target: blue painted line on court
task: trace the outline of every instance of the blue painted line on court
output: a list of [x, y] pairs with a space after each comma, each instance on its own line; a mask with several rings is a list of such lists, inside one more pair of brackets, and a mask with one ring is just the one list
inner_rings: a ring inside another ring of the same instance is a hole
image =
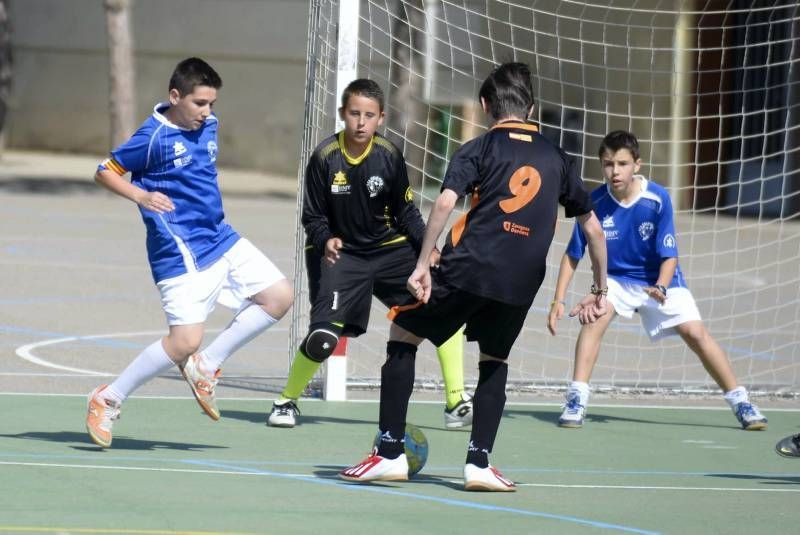
[[648, 535], [661, 535], [657, 532], [631, 527], [568, 516], [475, 502], [424, 495], [369, 485], [333, 480], [320, 479], [314, 476], [300, 476], [254, 469], [233, 465], [200, 461], [189, 461], [189, 464], [240, 472], [302, 481], [320, 485], [332, 486], [343, 489], [396, 496], [478, 510], [507, 513], [572, 523], [596, 528]]

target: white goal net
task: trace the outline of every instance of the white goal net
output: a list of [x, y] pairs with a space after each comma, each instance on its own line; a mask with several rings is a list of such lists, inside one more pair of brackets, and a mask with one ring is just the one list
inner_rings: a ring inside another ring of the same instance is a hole
[[[675, 208], [681, 265], [709, 330], [729, 355], [740, 382], [756, 391], [791, 395], [800, 391], [800, 50], [800, 3], [780, 0], [587, 0], [362, 0], [358, 5], [354, 56], [356, 76], [376, 79], [387, 93], [385, 134], [403, 150], [423, 217], [427, 217], [450, 155], [466, 140], [482, 133], [486, 127], [475, 98], [481, 82], [494, 66], [505, 61], [526, 61], [533, 69], [537, 108], [534, 116], [544, 133], [579, 161], [588, 189], [597, 185], [601, 176], [596, 154], [599, 141], [609, 130], [630, 129], [641, 139], [643, 173], [670, 190]], [[696, 357], [678, 337], [652, 344], [636, 322], [617, 318], [608, 331], [593, 378], [594, 387], [617, 391], [706, 392], [717, 389]], [[545, 328], [546, 312], [572, 222], [562, 218], [550, 251], [547, 276], [510, 358], [509, 385], [520, 390], [562, 388], [570, 376], [578, 322], [564, 319], [558, 337], [550, 337]], [[301, 171], [315, 144], [336, 129], [338, 54], [338, 1], [311, 0], [308, 78]], [[348, 344], [348, 380], [351, 387], [377, 385], [388, 331], [384, 307], [375, 301], [369, 332]], [[303, 267], [303, 233], [298, 214], [296, 301], [293, 317], [292, 347], [297, 347], [308, 326], [308, 299]], [[418, 387], [440, 388], [441, 377], [434, 349], [427, 343], [420, 348], [417, 369]], [[590, 286], [587, 260], [573, 282], [567, 303], [574, 303]], [[477, 349], [469, 343], [464, 359], [467, 384], [477, 380]]]

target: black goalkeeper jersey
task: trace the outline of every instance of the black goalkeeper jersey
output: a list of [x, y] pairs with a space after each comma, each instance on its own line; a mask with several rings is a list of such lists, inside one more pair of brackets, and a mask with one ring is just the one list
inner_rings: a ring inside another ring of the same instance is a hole
[[345, 153], [343, 136], [341, 132], [329, 137], [319, 144], [309, 160], [305, 174], [305, 193], [302, 218], [308, 241], [322, 255], [328, 238], [338, 237], [342, 239], [344, 251], [365, 252], [405, 242], [408, 237], [417, 251], [421, 245], [425, 226], [419, 211], [414, 204], [405, 162], [401, 152], [388, 140], [376, 133], [363, 155], [354, 158]]
[[466, 143], [453, 155], [441, 188], [455, 191], [459, 196], [472, 195], [472, 207], [451, 229], [441, 258], [441, 272], [447, 283], [465, 291], [512, 305], [530, 306], [544, 278], [547, 254], [553, 238], [559, 203], [565, 207], [567, 218], [582, 215], [592, 211], [592, 203], [571, 159], [539, 133], [535, 126], [514, 121], [499, 123], [486, 133]]

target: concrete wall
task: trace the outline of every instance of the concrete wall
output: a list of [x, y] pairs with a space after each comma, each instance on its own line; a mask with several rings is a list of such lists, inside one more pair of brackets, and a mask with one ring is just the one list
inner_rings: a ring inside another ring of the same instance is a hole
[[[175, 64], [186, 56], [197, 55], [209, 61], [222, 76], [224, 85], [215, 108], [220, 118], [220, 164], [294, 176], [297, 171], [303, 116], [308, 0], [132, 0], [132, 23], [136, 54], [138, 120], [144, 120], [157, 101], [166, 99], [168, 79]], [[5, 144], [10, 148], [103, 153], [109, 149], [108, 82], [105, 17], [101, 0], [11, 0], [9, 8], [13, 27], [14, 78]]]

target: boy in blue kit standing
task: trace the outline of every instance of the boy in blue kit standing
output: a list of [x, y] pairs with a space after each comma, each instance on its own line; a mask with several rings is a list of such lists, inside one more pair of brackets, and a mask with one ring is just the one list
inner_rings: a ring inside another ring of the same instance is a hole
[[[515, 485], [488, 463], [506, 402], [507, 359], [545, 274], [546, 257], [554, 235], [559, 203], [564, 206], [567, 217], [576, 217], [588, 235], [595, 276], [592, 294], [582, 301], [581, 322], [594, 321], [605, 313], [605, 245], [601, 228], [574, 164], [560, 148], [549, 143], [527, 119], [533, 108], [533, 93], [530, 69], [523, 63], [507, 63], [496, 68], [483, 83], [478, 96], [490, 123], [490, 131], [463, 145], [452, 157], [427, 224], [416, 267], [408, 281], [408, 289], [419, 302], [407, 307], [394, 307], [385, 363], [381, 372], [378, 446], [369, 457], [339, 473], [342, 479], [359, 482], [408, 479], [408, 465], [403, 442], [409, 398], [413, 388], [417, 347], [424, 337], [438, 345], [464, 326], [467, 339], [478, 342], [480, 351], [479, 378], [473, 401], [474, 416], [464, 471], [464, 488], [471, 491], [515, 491]], [[452, 227], [441, 256], [439, 273], [431, 274], [428, 259], [459, 197], [470, 194], [473, 203], [468, 213]]]
[[[606, 236], [608, 264], [608, 300], [611, 312], [594, 323], [582, 326], [576, 344], [573, 380], [567, 391], [565, 407], [558, 423], [562, 428], [582, 428], [589, 395], [589, 380], [599, 353], [601, 340], [610, 323], [617, 314], [630, 318], [637, 312], [649, 337], [653, 340], [676, 334], [681, 336], [722, 390], [725, 398], [743, 429], [748, 430], [766, 429], [767, 420], [749, 400], [746, 388], [739, 385], [727, 357], [722, 349], [706, 330], [695, 302], [679, 267], [672, 206], [668, 191], [637, 173], [641, 164], [638, 141], [632, 133], [614, 130], [604, 138], [599, 149], [599, 156], [606, 182], [592, 192], [592, 199]], [[586, 240], [581, 229], [576, 226], [560, 265], [555, 294], [548, 317], [548, 329], [555, 336], [557, 321], [563, 316], [566, 292], [586, 245]]]
[[[100, 385], [89, 396], [86, 426], [91, 439], [102, 448], [111, 446], [113, 421], [119, 417], [121, 403], [138, 387], [177, 364], [200, 405], [213, 420], [219, 419], [214, 392], [221, 365], [231, 354], [275, 323], [289, 310], [293, 299], [293, 287], [272, 262], [225, 222], [216, 170], [218, 121], [212, 111], [222, 80], [212, 67], [199, 58], [189, 58], [177, 64], [169, 83], [169, 101], [156, 105], [153, 113], [130, 139], [111, 153], [111, 157], [101, 163], [94, 178], [101, 186], [138, 204], [147, 232], [147, 254], [153, 277], [159, 291], [169, 327], [168, 335], [150, 345], [109, 385]], [[238, 311], [233, 320], [204, 351], [198, 353], [204, 334], [204, 323], [217, 302]], [[130, 171], [130, 182], [122, 177]]]

